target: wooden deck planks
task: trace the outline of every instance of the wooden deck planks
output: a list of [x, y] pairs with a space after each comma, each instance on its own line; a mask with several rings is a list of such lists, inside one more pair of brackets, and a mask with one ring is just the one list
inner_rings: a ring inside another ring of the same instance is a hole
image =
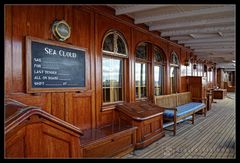
[[223, 100], [214, 100], [218, 102], [212, 104], [212, 109], [208, 112], [206, 118], [201, 115], [196, 115], [195, 124], [193, 125], [187, 121], [177, 125], [177, 135], [172, 137], [172, 132], [166, 131], [166, 136], [155, 142], [144, 149], [136, 150], [131, 154], [126, 155], [122, 158], [236, 158], [236, 153], [235, 120], [235, 93], [229, 93], [228, 92], [229, 96]]

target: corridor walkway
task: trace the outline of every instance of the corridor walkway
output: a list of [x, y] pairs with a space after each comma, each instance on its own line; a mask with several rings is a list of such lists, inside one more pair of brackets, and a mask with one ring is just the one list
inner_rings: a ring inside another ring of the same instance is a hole
[[176, 136], [172, 136], [172, 132], [166, 131], [165, 134], [166, 136], [150, 145], [144, 149], [136, 150], [130, 154], [124, 156], [123, 158], [231, 158], [236, 158], [236, 154], [235, 147], [236, 143], [235, 126], [235, 93], [228, 93], [226, 98], [223, 100], [218, 100], [214, 99], [217, 103], [212, 103], [212, 109], [207, 112], [207, 116], [205, 117], [201, 115], [196, 115], [195, 124], [193, 125], [189, 122], [185, 122], [178, 124], [177, 128], [177, 132]]

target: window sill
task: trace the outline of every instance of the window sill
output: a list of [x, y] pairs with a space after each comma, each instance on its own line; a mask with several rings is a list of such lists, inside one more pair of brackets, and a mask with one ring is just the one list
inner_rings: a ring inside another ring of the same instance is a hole
[[143, 97], [145, 98], [139, 98], [135, 100], [137, 101], [148, 101], [150, 99], [147, 97]]
[[101, 111], [105, 111], [112, 110], [116, 108], [116, 105], [124, 103], [124, 101], [116, 101], [118, 102], [110, 103], [106, 103], [102, 105], [101, 110]]

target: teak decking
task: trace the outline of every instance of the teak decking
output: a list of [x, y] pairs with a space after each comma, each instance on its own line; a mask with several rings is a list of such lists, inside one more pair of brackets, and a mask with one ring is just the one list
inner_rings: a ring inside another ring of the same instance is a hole
[[165, 137], [161, 139], [147, 147], [141, 150], [136, 150], [131, 154], [125, 156], [122, 158], [236, 158], [235, 143], [236, 145], [235, 128], [235, 94], [228, 93], [227, 97], [223, 100], [215, 100], [218, 102], [212, 104], [212, 109], [208, 112], [206, 117], [202, 117], [201, 115], [196, 115], [195, 125], [191, 125], [188, 121], [178, 125], [178, 133], [176, 136], [172, 136], [171, 133], [166, 131]]

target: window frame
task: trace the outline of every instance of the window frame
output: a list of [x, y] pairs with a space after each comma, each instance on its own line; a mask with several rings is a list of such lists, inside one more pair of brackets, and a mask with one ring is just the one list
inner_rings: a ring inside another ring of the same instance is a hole
[[[125, 100], [126, 102], [126, 85], [127, 65], [127, 61], [129, 57], [129, 54], [127, 42], [125, 38], [122, 33], [116, 30], [110, 30], [104, 35], [101, 48], [102, 59], [101, 57], [101, 99], [102, 111], [110, 110], [115, 109], [116, 104], [119, 104], [124, 102]], [[104, 102], [103, 99], [103, 58], [110, 58], [122, 60], [122, 100], [120, 101], [108, 102]], [[105, 39], [111, 34], [115, 35], [114, 36], [113, 48], [113, 52], [104, 50], [103, 51]], [[126, 55], [117, 52], [117, 37], [121, 38], [125, 46]]]
[[[159, 46], [153, 45], [153, 96], [157, 96], [155, 94], [155, 73], [154, 69], [156, 65], [157, 66], [161, 68], [162, 66], [162, 77], [163, 75], [162, 82], [162, 94], [160, 95], [164, 95], [165, 93], [164, 87], [165, 81], [165, 71], [166, 67], [165, 69], [166, 63], [166, 56], [162, 48], [157, 47]], [[155, 49], [156, 49], [162, 52], [162, 54], [160, 53], [162, 58], [162, 62], [159, 62], [155, 60]]]
[[[125, 80], [124, 75], [124, 60], [125, 59], [114, 56], [112, 56], [104, 55], [103, 58], [113, 59], [120, 60], [122, 63], [122, 69], [121, 71], [122, 75], [121, 79], [122, 83], [121, 87], [122, 85], [121, 89], [122, 87], [122, 100], [120, 101], [108, 102], [104, 102], [103, 100], [105, 99], [102, 97], [102, 103], [103, 105], [107, 105], [116, 103], [120, 103], [126, 100], [124, 100], [125, 95], [124, 88], [124, 78]], [[103, 78], [102, 81], [102, 95], [103, 97], [103, 88], [104, 90], [103, 83]], [[102, 71], [102, 78], [103, 76], [103, 69]]]
[[[149, 86], [150, 80], [149, 82], [150, 78], [149, 80], [150, 75], [149, 74], [151, 73], [149, 73], [151, 61], [150, 62], [151, 47], [151, 43], [145, 41], [143, 42], [138, 43], [135, 49], [135, 55], [134, 72], [134, 91], [135, 99], [136, 101], [140, 101], [149, 99], [150, 94], [149, 91]], [[145, 74], [146, 76], [146, 96], [144, 97], [137, 98], [136, 93], [136, 63], [145, 64], [146, 64], [146, 72], [145, 70], [146, 74]], [[146, 59], [138, 58], [136, 55], [137, 50], [138, 46], [143, 45], [141, 44], [145, 44], [146, 48], [147, 55]]]
[[[180, 65], [179, 58], [175, 51], [172, 51], [171, 55], [170, 56], [170, 62], [169, 71], [169, 75], [170, 81], [169, 79], [170, 83], [170, 92], [171, 94], [179, 92], [179, 85], [180, 71], [179, 73], [180, 69]], [[175, 73], [177, 74], [176, 81], [176, 87], [175, 85], [176, 89], [176, 92], [172, 92], [171, 89], [172, 91], [171, 77], [170, 72], [171, 74], [171, 67], [176, 68], [177, 72]], [[173, 58], [174, 54], [177, 58], [178, 62], [178, 64], [174, 63], [171, 62], [173, 62]]]

